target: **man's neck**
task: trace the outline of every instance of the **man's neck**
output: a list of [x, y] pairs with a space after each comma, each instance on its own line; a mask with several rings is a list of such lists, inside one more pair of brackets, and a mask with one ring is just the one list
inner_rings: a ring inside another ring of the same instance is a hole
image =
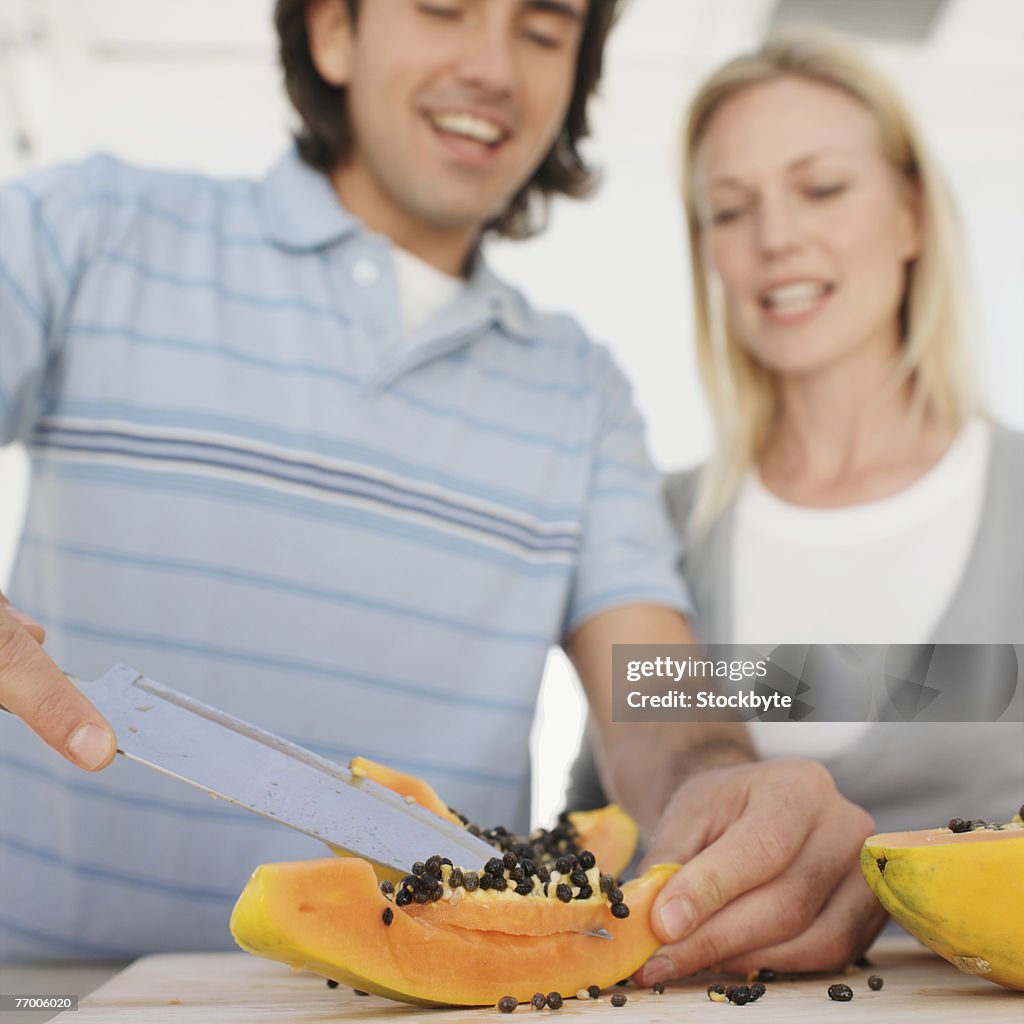
[[385, 236], [395, 245], [444, 273], [454, 277], [468, 276], [471, 255], [478, 241], [479, 233], [475, 228], [454, 228], [432, 225], [401, 210], [394, 203], [382, 202], [376, 184], [366, 175], [342, 166], [331, 173], [331, 180], [335, 192], [346, 209], [360, 219], [368, 230]]

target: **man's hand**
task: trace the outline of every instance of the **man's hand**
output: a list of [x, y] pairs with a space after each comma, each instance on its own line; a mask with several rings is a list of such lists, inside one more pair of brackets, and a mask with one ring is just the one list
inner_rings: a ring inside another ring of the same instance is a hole
[[665, 945], [637, 976], [645, 986], [712, 967], [742, 974], [761, 967], [799, 972], [836, 970], [862, 955], [885, 922], [885, 914], [861, 876], [858, 857], [864, 839], [875, 830], [871, 815], [842, 797], [828, 772], [817, 761], [783, 759], [709, 769], [689, 777], [668, 802], [643, 865], [675, 861], [684, 865], [661, 893], [652, 911], [652, 927]]
[[38, 623], [10, 606], [0, 593], [0, 705], [22, 719], [47, 743], [68, 760], [84, 769], [97, 770], [109, 764], [116, 752], [116, 740], [110, 727], [92, 704], [74, 687], [41, 647], [46, 633]]

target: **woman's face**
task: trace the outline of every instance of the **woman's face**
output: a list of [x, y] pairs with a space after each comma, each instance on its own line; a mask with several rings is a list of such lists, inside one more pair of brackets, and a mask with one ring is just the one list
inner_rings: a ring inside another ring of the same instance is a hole
[[905, 285], [905, 264], [918, 253], [918, 226], [911, 199], [884, 157], [877, 126], [864, 106], [838, 88], [790, 76], [750, 87], [726, 100], [714, 113], [697, 150], [694, 168], [703, 257], [722, 281], [730, 326], [757, 361], [785, 376], [818, 373], [869, 349], [887, 359], [899, 344], [898, 312]]

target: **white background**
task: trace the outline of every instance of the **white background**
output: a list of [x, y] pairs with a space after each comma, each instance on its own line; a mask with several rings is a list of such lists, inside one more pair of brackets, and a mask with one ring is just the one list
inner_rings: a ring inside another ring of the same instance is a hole
[[[638, 403], [648, 419], [650, 447], [659, 466], [670, 468], [697, 462], [707, 450], [708, 425], [695, 376], [681, 218], [676, 196], [676, 139], [683, 106], [699, 79], [720, 61], [756, 44], [770, 26], [777, 0], [633, 0], [610, 42], [601, 100], [594, 108], [592, 157], [607, 172], [601, 193], [587, 203], [557, 203], [549, 232], [535, 242], [495, 245], [491, 261], [541, 305], [571, 311], [614, 350], [634, 381]], [[0, 178], [100, 149], [146, 164], [196, 168], [213, 173], [259, 175], [287, 143], [290, 118], [276, 72], [269, 0], [0, 0]], [[1024, 428], [1024, 348], [1020, 337], [1024, 316], [1024, 8], [1023, 0], [947, 0], [929, 37], [919, 43], [863, 41], [903, 90], [954, 186], [966, 225], [979, 313], [975, 349], [984, 391], [993, 412], [1008, 423]], [[565, 765], [577, 742], [581, 717], [575, 686], [560, 654], [552, 659], [538, 715], [535, 820], [546, 821], [558, 805]], [[21, 452], [0, 450], [0, 585], [6, 579], [23, 503], [25, 468]], [[897, 9], [931, 0], [863, 0], [862, 8], [891, 23]], [[826, 14], [831, 0], [818, 0], [814, 9]]]

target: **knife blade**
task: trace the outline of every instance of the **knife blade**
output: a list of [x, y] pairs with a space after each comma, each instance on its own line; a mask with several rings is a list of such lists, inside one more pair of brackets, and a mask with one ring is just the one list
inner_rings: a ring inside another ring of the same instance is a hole
[[287, 740], [149, 678], [127, 665], [117, 665], [94, 682], [68, 677], [101, 712], [117, 734], [118, 753], [233, 804], [369, 860], [379, 866], [406, 873], [414, 863], [435, 854], [451, 859], [456, 865], [477, 869], [498, 851], [476, 836], [371, 780], [354, 776], [348, 769]]

